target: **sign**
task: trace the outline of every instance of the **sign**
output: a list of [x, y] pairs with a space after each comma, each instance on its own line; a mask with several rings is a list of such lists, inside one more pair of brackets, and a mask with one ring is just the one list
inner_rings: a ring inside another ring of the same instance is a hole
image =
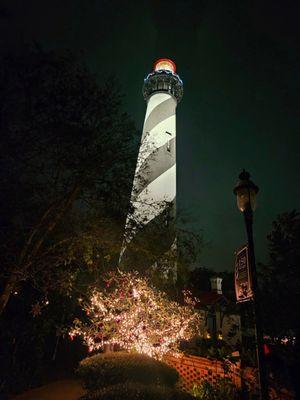
[[240, 249], [236, 252], [235, 265], [235, 288], [236, 298], [237, 302], [245, 302], [251, 300], [253, 297], [252, 282], [249, 261], [248, 248], [247, 244]]

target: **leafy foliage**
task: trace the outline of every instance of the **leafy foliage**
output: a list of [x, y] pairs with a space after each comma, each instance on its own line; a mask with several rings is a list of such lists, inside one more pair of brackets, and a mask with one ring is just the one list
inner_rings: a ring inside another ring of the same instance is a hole
[[138, 383], [133, 383], [129, 382], [129, 383], [115, 385], [106, 387], [100, 390], [82, 397], [80, 400], [116, 400], [120, 399], [129, 400], [192, 400], [194, 397], [185, 392], [181, 391], [177, 389], [172, 389], [168, 387], [155, 385], [146, 385]]
[[[198, 291], [210, 291], [211, 289], [210, 282], [210, 278], [216, 276], [216, 272], [214, 270], [203, 267], [198, 267], [191, 270], [187, 283], [187, 287], [194, 293], [197, 294]], [[234, 280], [233, 273], [225, 270], [226, 271], [218, 271], [217, 276], [222, 278], [222, 291], [226, 297], [231, 300], [235, 301], [234, 286], [233, 284]]]
[[90, 301], [83, 306], [89, 321], [85, 323], [78, 319], [75, 322], [74, 327], [70, 332], [71, 337], [78, 335], [82, 336], [90, 351], [102, 348], [106, 345], [118, 344], [122, 349], [138, 351], [156, 358], [160, 358], [169, 351], [178, 349], [179, 341], [183, 339], [188, 339], [197, 334], [200, 324], [200, 314], [193, 309], [195, 302], [186, 292], [186, 303], [183, 307], [177, 303], [168, 299], [165, 293], [158, 291], [150, 285], [148, 280], [139, 276], [135, 271], [131, 273], [119, 271], [109, 273], [105, 278], [106, 287], [101, 291], [94, 289]]
[[280, 214], [273, 223], [273, 228], [268, 236], [269, 246], [269, 263], [261, 266], [262, 275], [261, 280], [262, 287], [261, 296], [263, 303], [262, 309], [264, 314], [265, 328], [265, 332], [274, 337], [280, 338], [295, 336], [296, 332], [300, 333], [300, 327], [298, 311], [298, 300], [300, 292], [300, 271], [299, 267], [300, 261], [300, 220], [298, 211]]
[[261, 273], [260, 278], [261, 297], [264, 328], [265, 334], [269, 335], [272, 343], [271, 352], [268, 356], [268, 361], [274, 386], [278, 392], [278, 387], [283, 386], [287, 389], [291, 382], [296, 392], [297, 399], [300, 393], [298, 371], [299, 371], [300, 347], [300, 324], [298, 308], [298, 302], [300, 291], [300, 213], [295, 210], [280, 214], [273, 222], [271, 231], [268, 236], [269, 260], [267, 264], [260, 264]]
[[129, 382], [139, 383], [145, 385], [162, 385], [170, 387], [174, 386], [179, 378], [177, 371], [166, 364], [162, 362], [141, 354], [132, 354], [121, 352], [97, 354], [81, 361], [77, 372], [79, 377], [83, 380], [85, 388], [90, 391], [94, 391], [101, 388], [113, 385]]
[[182, 347], [181, 347], [185, 354], [195, 355], [197, 356], [209, 358], [226, 362], [227, 361], [233, 361], [233, 362], [237, 361], [236, 357], [232, 357], [233, 348], [222, 340], [210, 339], [205, 339], [201, 337], [196, 337], [186, 343], [182, 344]]
[[235, 387], [228, 379], [224, 378], [225, 379], [219, 379], [216, 383], [212, 384], [210, 382], [204, 381], [199, 385], [194, 386], [191, 392], [196, 399], [203, 400], [236, 400], [240, 398], [237, 391]]
[[129, 117], [123, 112], [119, 90], [113, 79], [107, 79], [101, 87], [95, 77], [69, 54], [58, 54], [36, 50], [23, 49], [19, 54], [0, 59], [0, 92], [2, 100], [0, 107], [0, 146], [2, 156], [0, 162], [0, 181], [2, 193], [0, 197], [0, 217], [1, 221], [0, 240], [1, 259], [0, 284], [0, 342], [1, 388], [15, 390], [40, 382], [49, 364], [53, 367], [58, 347], [58, 354], [66, 344], [62, 338], [66, 328], [73, 321], [75, 312], [80, 312], [76, 298], [84, 295], [91, 282], [96, 285], [102, 272], [111, 268], [119, 251], [133, 172], [135, 153], [134, 141], [135, 129]]
[[3, 101], [0, 108], [1, 124], [0, 146], [2, 154], [0, 179], [2, 194], [0, 202], [2, 227], [0, 235], [1, 257], [1, 281], [6, 279], [0, 300], [0, 313], [4, 310], [12, 291], [24, 281], [30, 281], [33, 286], [44, 292], [54, 288], [64, 292], [73, 286], [74, 274], [80, 267], [94, 268], [109, 252], [116, 253], [116, 245], [122, 233], [117, 221], [124, 218], [134, 161], [133, 137], [136, 131], [129, 117], [122, 111], [120, 94], [112, 78], [101, 88], [95, 78], [69, 55], [59, 55], [49, 52], [24, 50], [23, 54], [1, 60], [0, 81], [0, 91]]

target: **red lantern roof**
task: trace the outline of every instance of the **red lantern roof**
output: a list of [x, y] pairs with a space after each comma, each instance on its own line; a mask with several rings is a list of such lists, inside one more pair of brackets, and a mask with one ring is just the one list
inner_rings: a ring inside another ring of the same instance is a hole
[[175, 63], [171, 60], [167, 58], [160, 58], [162, 59], [158, 59], [154, 64], [154, 71], [161, 70], [165, 70], [169, 71], [173, 73], [176, 73], [176, 67]]

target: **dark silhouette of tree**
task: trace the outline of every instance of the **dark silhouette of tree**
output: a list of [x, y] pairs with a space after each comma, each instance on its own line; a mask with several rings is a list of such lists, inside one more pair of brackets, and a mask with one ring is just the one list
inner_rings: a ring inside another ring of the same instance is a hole
[[63, 291], [69, 290], [79, 268], [101, 269], [106, 262], [108, 253], [118, 253], [133, 173], [135, 151], [133, 138], [136, 132], [133, 124], [127, 114], [122, 112], [120, 92], [113, 79], [109, 78], [100, 86], [93, 75], [69, 55], [59, 55], [39, 50], [25, 51], [17, 56], [7, 56], [1, 60], [0, 77], [0, 93], [2, 101], [0, 106], [1, 186], [1, 230], [0, 235], [1, 257], [1, 277], [0, 314], [4, 310], [12, 292], [22, 284], [28, 282], [43, 292], [55, 289]]
[[188, 282], [188, 288], [196, 292], [199, 291], [210, 291], [210, 279], [215, 273], [214, 271], [205, 267], [198, 267], [196, 268], [190, 272], [190, 274]]
[[265, 332], [273, 337], [279, 338], [298, 335], [300, 326], [298, 307], [298, 303], [300, 292], [300, 271], [299, 267], [300, 261], [300, 215], [296, 210], [280, 214], [272, 224], [272, 230], [268, 236], [269, 250], [269, 261], [266, 265], [261, 265], [261, 274], [262, 292], [264, 327]]
[[272, 384], [276, 387], [289, 387], [291, 382], [296, 393], [296, 398], [299, 398], [300, 392], [298, 372], [300, 367], [299, 363], [300, 357], [300, 325], [298, 308], [300, 289], [300, 271], [299, 267], [300, 261], [300, 214], [294, 210], [280, 214], [272, 223], [272, 230], [268, 236], [269, 260], [267, 264], [261, 264], [260, 282], [264, 333], [270, 336], [274, 345], [268, 359], [273, 376]]
[[219, 271], [217, 272], [211, 269], [204, 267], [198, 267], [190, 271], [189, 277], [187, 283], [187, 287], [196, 293], [199, 291], [210, 291], [211, 287], [210, 278], [218, 276], [218, 277], [222, 278], [222, 291], [226, 298], [231, 301], [235, 303], [234, 282], [234, 275], [232, 271], [224, 270], [226, 271]]

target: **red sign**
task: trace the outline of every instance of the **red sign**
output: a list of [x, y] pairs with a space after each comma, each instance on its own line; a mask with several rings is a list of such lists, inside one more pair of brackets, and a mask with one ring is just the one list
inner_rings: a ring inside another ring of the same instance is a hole
[[248, 245], [245, 246], [238, 250], [236, 254], [235, 265], [235, 288], [236, 298], [237, 302], [243, 302], [251, 300], [253, 297], [251, 274], [249, 260], [248, 249]]

